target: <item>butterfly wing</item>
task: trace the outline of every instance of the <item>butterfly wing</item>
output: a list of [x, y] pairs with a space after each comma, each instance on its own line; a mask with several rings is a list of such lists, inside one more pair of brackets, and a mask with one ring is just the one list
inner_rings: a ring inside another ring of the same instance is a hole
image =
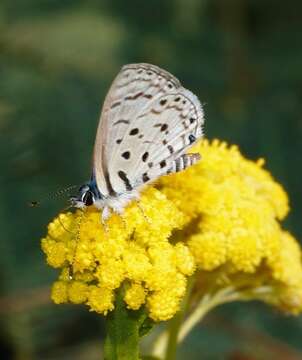
[[94, 155], [94, 170], [98, 187], [103, 196], [118, 194], [133, 190], [143, 184], [153, 180], [160, 176], [177, 170], [191, 164], [188, 157], [182, 157], [194, 141], [202, 136], [203, 112], [201, 105], [196, 96], [182, 87], [178, 80], [171, 74], [153, 65], [145, 64], [132, 64], [123, 67], [111, 87], [105, 101], [97, 134]]

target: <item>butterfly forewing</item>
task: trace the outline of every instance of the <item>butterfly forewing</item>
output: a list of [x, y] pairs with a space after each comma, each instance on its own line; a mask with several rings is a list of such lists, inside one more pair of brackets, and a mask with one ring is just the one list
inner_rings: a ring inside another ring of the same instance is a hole
[[202, 107], [196, 96], [189, 91], [183, 88], [175, 77], [167, 72], [153, 65], [145, 64], [133, 64], [124, 66], [114, 81], [105, 100], [97, 133], [94, 155], [94, 171], [99, 190], [104, 196], [120, 194], [134, 189], [145, 183], [151, 181], [164, 174], [171, 172], [173, 162], [186, 152], [196, 139], [202, 137], [203, 114]]

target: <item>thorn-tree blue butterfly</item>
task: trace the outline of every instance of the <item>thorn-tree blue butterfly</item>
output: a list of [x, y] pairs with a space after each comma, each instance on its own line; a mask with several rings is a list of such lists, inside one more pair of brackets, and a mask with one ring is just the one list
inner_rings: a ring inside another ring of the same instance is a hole
[[100, 118], [94, 147], [92, 175], [90, 181], [80, 187], [78, 196], [70, 198], [72, 205], [81, 208], [92, 205], [102, 210], [102, 221], [106, 220], [112, 211], [121, 214], [128, 203], [132, 200], [139, 198], [139, 193], [145, 185], [164, 175], [181, 171], [192, 165], [201, 158], [198, 153], [187, 154], [188, 149], [203, 135], [204, 114], [201, 104], [196, 96], [181, 85], [178, 79], [168, 72], [154, 65], [143, 63], [124, 65], [111, 86], [104, 103]]

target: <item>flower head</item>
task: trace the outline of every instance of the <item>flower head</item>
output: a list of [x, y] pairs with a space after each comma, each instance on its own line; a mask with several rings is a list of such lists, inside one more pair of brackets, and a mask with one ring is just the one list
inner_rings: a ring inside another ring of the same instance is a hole
[[[48, 227], [48, 235], [41, 241], [49, 266], [61, 269], [60, 279], [53, 284], [52, 297], [55, 303], [71, 302], [87, 304], [91, 310], [104, 314], [114, 309], [115, 291], [122, 287], [128, 309], [136, 310], [144, 305], [153, 321], [168, 320], [175, 314], [186, 291], [187, 278], [197, 271], [199, 276], [195, 292], [204, 294], [231, 285], [238, 291], [249, 288], [254, 290], [255, 297], [297, 314], [302, 308], [302, 277], [301, 250], [295, 239], [288, 233], [283, 231], [279, 222], [288, 214], [288, 199], [284, 190], [263, 167], [264, 163], [262, 159], [255, 162], [244, 159], [236, 146], [229, 147], [224, 143], [204, 140], [192, 150], [202, 155], [202, 161], [183, 172], [163, 177], [156, 184], [142, 192], [139, 205], [134, 202], [127, 207], [122, 217], [112, 214], [107, 223], [108, 231], [101, 225], [100, 212], [93, 208], [73, 213], [60, 214]], [[269, 288], [270, 292], [260, 292], [263, 287]], [[68, 276], [71, 269], [73, 277]]]

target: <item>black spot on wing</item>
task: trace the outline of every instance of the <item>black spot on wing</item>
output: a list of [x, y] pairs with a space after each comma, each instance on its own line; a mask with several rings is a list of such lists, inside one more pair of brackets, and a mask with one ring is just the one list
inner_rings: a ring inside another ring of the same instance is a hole
[[142, 161], [145, 162], [147, 161], [149, 154], [150, 153], [146, 152], [142, 155]]
[[130, 95], [125, 97], [124, 100], [135, 100], [139, 98], [139, 97], [143, 97], [148, 99], [152, 99], [153, 97], [153, 95], [149, 94], [144, 94], [144, 92], [138, 92], [138, 93], [134, 95]]
[[118, 170], [118, 175], [124, 183], [127, 191], [131, 191], [132, 189], [132, 187], [128, 178], [127, 177], [126, 173], [124, 171], [120, 170], [119, 172]]
[[147, 173], [144, 173], [142, 176], [143, 183], [144, 182], [146, 182], [150, 180], [150, 179]]
[[102, 153], [102, 162], [101, 164], [104, 177], [107, 189], [110, 195], [115, 195], [115, 192], [113, 188], [111, 183], [109, 174], [106, 161], [104, 156], [105, 152], [103, 150]]
[[130, 157], [130, 152], [128, 151], [126, 151], [121, 154], [121, 155], [124, 159], [128, 160]]
[[162, 132], [167, 130], [168, 128], [168, 124], [164, 123], [165, 124], [160, 123], [158, 123], [154, 125], [155, 129], [156, 127], [160, 127], [160, 131], [162, 131]]
[[[152, 115], [153, 114], [160, 114], [161, 112], [162, 111], [158, 111], [153, 108], [151, 110]], [[145, 116], [145, 115], [144, 114], [144, 116]]]
[[131, 122], [129, 120], [121, 119], [117, 121], [113, 124], [114, 126], [120, 124], [128, 124]]
[[132, 96], [130, 95], [131, 96], [127, 96], [123, 99], [126, 100], [135, 100], [144, 94], [142, 93], [144, 92], [138, 92], [138, 93]]
[[132, 131], [129, 132], [129, 135], [133, 136], [138, 134], [139, 133], [139, 129], [138, 128], [134, 128], [130, 130]]
[[164, 99], [160, 100], [160, 105], [163, 106], [167, 103], [167, 99]]
[[121, 105], [121, 102], [119, 101], [117, 101], [111, 105], [110, 109], [114, 109], [116, 107]]
[[162, 168], [166, 166], [166, 161], [164, 160], [160, 162], [160, 168]]
[[174, 152], [174, 148], [170, 145], [168, 145], [168, 149], [170, 152], [170, 154], [173, 154]]

